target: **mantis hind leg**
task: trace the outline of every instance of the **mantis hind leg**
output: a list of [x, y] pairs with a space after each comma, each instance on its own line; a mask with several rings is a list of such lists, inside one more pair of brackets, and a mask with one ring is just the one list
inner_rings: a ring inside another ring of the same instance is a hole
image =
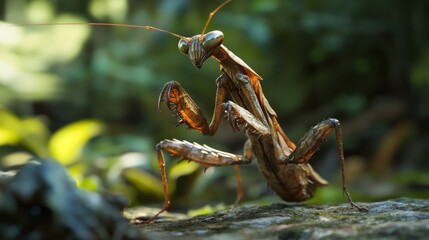
[[[243, 186], [242, 183], [240, 171], [240, 166], [238, 165], [234, 165], [236, 175], [237, 183], [237, 196], [234, 205], [238, 205], [240, 203], [244, 196]], [[250, 139], [247, 139], [247, 140], [244, 145], [243, 151], [243, 155], [244, 159], [246, 159], [250, 162], [253, 157], [253, 152]]]
[[[324, 142], [327, 136], [332, 129], [335, 129], [336, 139], [338, 149], [340, 166], [341, 168], [343, 193], [347, 198], [352, 207], [357, 209], [360, 211], [367, 211], [366, 207], [357, 206], [352, 200], [347, 188], [345, 172], [345, 164], [343, 146], [343, 142], [342, 131], [340, 126], [340, 122], [334, 118], [329, 118], [319, 123], [310, 129], [298, 143], [295, 150], [292, 153], [287, 160], [288, 163], [293, 163], [298, 164], [303, 163], [307, 163], [313, 155], [318, 149], [319, 145]], [[324, 181], [313, 169], [312, 176], [313, 180], [319, 181], [323, 185]]]

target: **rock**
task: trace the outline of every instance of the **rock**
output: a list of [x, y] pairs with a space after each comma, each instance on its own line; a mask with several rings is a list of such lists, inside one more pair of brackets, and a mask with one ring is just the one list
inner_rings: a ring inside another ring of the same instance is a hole
[[98, 239], [108, 239], [127, 240], [142, 239], [141, 235], [129, 227], [129, 222], [122, 216], [122, 211], [127, 202], [122, 197], [112, 195], [86, 191], [78, 188], [75, 183], [67, 173], [64, 167], [55, 161], [43, 160], [39, 162], [28, 163], [15, 175], [3, 174], [0, 191], [0, 239], [4, 240], [15, 239], [41, 240], [46, 239], [71, 239], [75, 240]]
[[220, 211], [210, 215], [205, 215], [183, 220], [170, 220], [162, 219], [151, 224], [136, 224], [135, 227], [152, 239], [290, 239], [414, 239], [427, 239], [429, 235], [429, 200], [405, 198], [363, 204], [369, 208], [368, 212], [360, 212], [350, 208], [347, 204], [328, 206], [330, 205], [284, 204], [275, 204], [268, 206], [244, 206]]

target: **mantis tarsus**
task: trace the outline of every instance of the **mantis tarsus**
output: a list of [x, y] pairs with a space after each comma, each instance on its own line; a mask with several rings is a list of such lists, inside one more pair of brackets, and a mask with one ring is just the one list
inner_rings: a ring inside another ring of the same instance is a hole
[[[85, 23], [89, 25], [102, 26], [121, 26], [139, 28], [164, 32], [180, 38], [178, 45], [179, 50], [189, 58], [195, 67], [201, 68], [206, 60], [212, 56], [221, 66], [221, 74], [216, 80], [217, 90], [214, 111], [210, 124], [200, 109], [178, 82], [173, 81], [166, 83], [161, 92], [158, 102], [158, 108], [164, 100], [167, 106], [179, 118], [178, 125], [185, 124], [190, 128], [198, 131], [205, 135], [214, 135], [223, 117], [227, 118], [232, 128], [238, 131], [242, 129], [249, 138], [244, 145], [243, 155], [237, 155], [217, 150], [205, 145], [178, 140], [163, 140], [156, 145], [157, 156], [162, 178], [165, 199], [163, 208], [152, 219], [168, 209], [170, 204], [163, 151], [187, 160], [199, 163], [205, 167], [234, 165], [236, 170], [239, 187], [237, 201], [242, 198], [241, 181], [238, 165], [251, 163], [253, 156], [257, 159], [258, 167], [269, 185], [276, 194], [286, 201], [297, 202], [307, 200], [313, 196], [317, 187], [327, 185], [327, 181], [317, 174], [308, 162], [331, 130], [335, 130], [342, 176], [343, 193], [347, 198], [352, 207], [361, 211], [366, 211], [365, 207], [356, 205], [352, 200], [346, 186], [343, 146], [343, 139], [339, 121], [333, 118], [329, 118], [312, 127], [296, 145], [290, 140], [279, 125], [276, 114], [265, 97], [260, 84], [261, 77], [242, 60], [229, 50], [222, 44], [224, 37], [223, 33], [217, 30], [205, 33], [208, 25], [215, 13], [231, 0], [227, 0], [210, 13], [202, 32], [192, 37], [184, 37], [168, 31], [148, 26], [143, 26], [101, 23]], [[228, 93], [233, 100], [226, 101]]]

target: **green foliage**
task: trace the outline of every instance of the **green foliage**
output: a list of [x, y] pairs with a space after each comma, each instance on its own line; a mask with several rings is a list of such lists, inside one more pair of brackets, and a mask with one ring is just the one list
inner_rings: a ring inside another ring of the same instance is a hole
[[49, 135], [49, 131], [41, 119], [36, 117], [32, 117], [24, 119], [20, 119], [14, 115], [14, 114], [3, 108], [0, 108], [0, 145], [16, 145], [21, 144], [28, 149], [36, 154], [40, 156], [47, 156], [48, 150], [46, 147]]
[[163, 190], [162, 192], [163, 187], [162, 182], [157, 178], [151, 175], [144, 171], [137, 169], [133, 168], [129, 168], [124, 170], [123, 174], [125, 178], [125, 179], [132, 183], [140, 192], [146, 196], [149, 195], [156, 195], [154, 196], [162, 200], [163, 194]]
[[[133, 154], [129, 151], [138, 150], [148, 150], [150, 142], [136, 136], [120, 136], [112, 141], [116, 137], [109, 136], [105, 124], [97, 120], [87, 119], [74, 122], [63, 127], [51, 134], [45, 124], [37, 118], [20, 119], [8, 111], [4, 109], [0, 113], [0, 132], [1, 136], [0, 143], [0, 148], [5, 148], [9, 146], [22, 146], [19, 151], [4, 154], [1, 163], [2, 168], [9, 169], [24, 164], [28, 161], [40, 156], [52, 158], [68, 167], [68, 171], [81, 188], [96, 191], [105, 189], [135, 196], [148, 196], [157, 201], [164, 198], [162, 180], [153, 174], [159, 166], [151, 164], [147, 158], [143, 158], [138, 154]], [[168, 173], [170, 192], [174, 193], [177, 179], [182, 176], [190, 175], [198, 169], [198, 165], [183, 162], [170, 167]], [[123, 179], [121, 183], [117, 183], [119, 176]], [[137, 198], [132, 200], [134, 204], [138, 203]]]
[[87, 143], [91, 139], [96, 136], [102, 133], [104, 127], [102, 123], [96, 120], [82, 120], [63, 127], [53, 134], [50, 140], [48, 145], [51, 156], [55, 159], [59, 160], [62, 164], [67, 165], [71, 164], [77, 159], [81, 152], [83, 148]]
[[226, 207], [224, 205], [212, 206], [207, 205], [201, 208], [190, 210], [188, 211], [187, 215], [191, 217], [203, 215], [211, 214], [217, 211], [224, 210]]

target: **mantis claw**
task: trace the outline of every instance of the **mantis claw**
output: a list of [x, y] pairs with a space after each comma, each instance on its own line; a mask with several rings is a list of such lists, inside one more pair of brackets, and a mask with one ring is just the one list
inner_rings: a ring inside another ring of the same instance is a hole
[[190, 128], [206, 133], [209, 132], [209, 127], [205, 118], [203, 114], [199, 108], [186, 92], [180, 85], [177, 81], [171, 81], [166, 83], [161, 91], [160, 95], [158, 99], [158, 109], [162, 108], [161, 107], [161, 103], [165, 101], [167, 106], [169, 110], [173, 112], [173, 115], [177, 117], [178, 121], [174, 128], [175, 128], [184, 123]]
[[165, 92], [165, 85], [161, 92], [158, 99], [157, 106], [159, 111], [161, 111], [161, 103], [166, 100], [165, 95], [166, 95]]
[[232, 110], [232, 108], [230, 104], [224, 103], [223, 106], [225, 113], [225, 118], [227, 118], [230, 125], [234, 132], [240, 130], [239, 128], [238, 121], [238, 117], [236, 117]]
[[[183, 119], [179, 119], [177, 123], [174, 127], [173, 129], [177, 129], [176, 128], [184, 123]], [[177, 116], [178, 118], [178, 115]]]

